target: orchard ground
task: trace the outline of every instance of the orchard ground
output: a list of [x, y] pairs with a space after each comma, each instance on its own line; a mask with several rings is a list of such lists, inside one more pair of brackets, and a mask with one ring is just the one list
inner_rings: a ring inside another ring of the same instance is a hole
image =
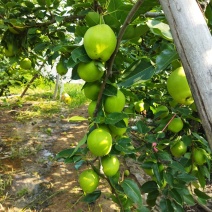
[[[88, 126], [87, 122], [70, 123], [67, 118], [77, 114], [83, 116], [87, 117], [87, 109], [84, 104], [79, 108], [75, 109], [71, 109], [66, 105], [61, 103], [60, 108], [55, 114], [51, 112], [51, 116], [47, 115], [33, 117], [29, 117], [28, 112], [35, 110], [35, 107], [39, 105], [39, 101], [25, 101], [20, 108], [17, 104], [11, 103], [15, 100], [10, 98], [11, 107], [7, 108], [1, 107], [0, 117], [1, 121], [0, 130], [1, 139], [0, 148], [1, 148], [0, 161], [0, 189], [1, 194], [0, 205], [0, 211], [20, 211], [24, 209], [27, 211], [89, 211], [97, 210], [112, 211], [118, 209], [108, 197], [110, 192], [105, 184], [101, 185], [103, 192], [102, 198], [95, 204], [90, 205], [81, 202], [82, 192], [77, 181], [79, 173], [87, 167], [85, 165], [78, 170], [76, 170], [71, 163], [67, 165], [62, 162], [54, 160], [55, 155], [62, 150], [76, 145], [79, 140], [83, 137], [86, 132]], [[54, 101], [48, 101], [45, 103], [54, 105]]]
[[[101, 211], [105, 212], [120, 211], [119, 209], [110, 198], [110, 191], [109, 187], [102, 179], [99, 187], [102, 191], [102, 195], [95, 203], [89, 204], [81, 201], [83, 194], [78, 182], [78, 176], [81, 171], [88, 167], [84, 164], [78, 171], [73, 164], [65, 164], [61, 161], [56, 161], [55, 157], [58, 152], [71, 146], [76, 146], [77, 144], [87, 131], [88, 125], [88, 121], [74, 122], [70, 122], [69, 118], [77, 115], [87, 117], [87, 110], [88, 102], [84, 102], [78, 107], [75, 106], [71, 107], [61, 102], [51, 100], [52, 93], [47, 94], [28, 95], [22, 100], [17, 102], [17, 97], [13, 97], [8, 99], [0, 99], [0, 195], [0, 211], [16, 212], [17, 211], [48, 211], [55, 212], [59, 211], [63, 212], [70, 211], [94, 211], [96, 212]], [[141, 184], [149, 178], [144, 173], [141, 168], [129, 160], [121, 160], [121, 174], [128, 168], [130, 171], [130, 177], [134, 179]], [[186, 211], [205, 211], [197, 206], [196, 206]], [[212, 186], [209, 184], [206, 191], [210, 196], [212, 192]]]

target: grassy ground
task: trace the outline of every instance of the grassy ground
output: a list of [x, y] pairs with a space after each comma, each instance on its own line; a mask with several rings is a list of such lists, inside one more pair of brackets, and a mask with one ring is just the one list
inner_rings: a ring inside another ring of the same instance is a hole
[[51, 81], [47, 81], [46, 79], [42, 78], [38, 78], [33, 84], [27, 91], [25, 96], [21, 99], [20, 96], [24, 89], [25, 89], [26, 85], [13, 87], [10, 87], [10, 93], [12, 96], [12, 98], [0, 98], [0, 105], [4, 107], [10, 107], [12, 108], [17, 107], [21, 107], [26, 102], [33, 102], [32, 108], [28, 111], [25, 111], [23, 116], [18, 118], [23, 119], [35, 117], [42, 117], [51, 116], [58, 112], [62, 107], [66, 106], [72, 109], [76, 108], [84, 104], [88, 101], [84, 95], [82, 88], [83, 84], [69, 83], [64, 83], [63, 93], [68, 93], [71, 98], [70, 103], [66, 104], [60, 100], [59, 91], [54, 99], [55, 83]]

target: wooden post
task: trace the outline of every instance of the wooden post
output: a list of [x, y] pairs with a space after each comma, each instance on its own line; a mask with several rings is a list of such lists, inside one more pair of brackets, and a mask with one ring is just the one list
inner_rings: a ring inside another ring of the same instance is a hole
[[55, 89], [54, 92], [53, 99], [56, 100], [58, 92], [60, 80], [60, 76], [61, 75], [57, 74], [56, 81]]
[[166, 17], [169, 24], [174, 41], [175, 44], [180, 57], [188, 80], [202, 123], [204, 129], [211, 149], [212, 149], [212, 37], [201, 9], [195, 0], [159, 0]]

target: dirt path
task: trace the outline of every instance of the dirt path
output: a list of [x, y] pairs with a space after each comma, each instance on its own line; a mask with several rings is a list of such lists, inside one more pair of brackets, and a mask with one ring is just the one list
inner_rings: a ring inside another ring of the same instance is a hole
[[[54, 113], [49, 117], [28, 117], [23, 119], [24, 114], [36, 107], [37, 102], [25, 102], [21, 107], [1, 108], [0, 113], [0, 212], [18, 212], [22, 211], [33, 212], [86, 212], [90, 211], [95, 212], [109, 212], [120, 211], [118, 207], [114, 204], [110, 198], [110, 190], [106, 182], [100, 181], [100, 188], [102, 192], [101, 197], [93, 204], [88, 204], [81, 201], [83, 194], [77, 181], [79, 173], [87, 167], [84, 164], [78, 171], [73, 164], [65, 164], [61, 161], [56, 161], [55, 157], [57, 153], [64, 149], [76, 146], [86, 133], [88, 126], [88, 122], [69, 122], [67, 118], [77, 115], [87, 117], [87, 107], [85, 106], [72, 110], [64, 105], [58, 112]], [[142, 169], [132, 161], [126, 160], [121, 165], [121, 172], [126, 169], [130, 169], [131, 176], [140, 184], [144, 183], [147, 178]], [[201, 207], [196, 206], [184, 211], [205, 212]], [[212, 192], [211, 185], [207, 185], [210, 195]], [[21, 115], [22, 119], [19, 118]]]
[[28, 211], [48, 211], [55, 212], [59, 211], [63, 212], [70, 211], [118, 211], [117, 207], [107, 198], [110, 191], [104, 183], [100, 188], [103, 189], [103, 194], [95, 204], [89, 205], [80, 201], [82, 196], [82, 192], [77, 181], [79, 172], [87, 166], [82, 166], [80, 170], [76, 170], [73, 164], [65, 164], [62, 162], [54, 160], [55, 155], [62, 150], [76, 145], [84, 135], [89, 125], [85, 122], [79, 122], [71, 123], [63, 117], [70, 117], [74, 115], [87, 116], [87, 111], [85, 105], [70, 112], [67, 108], [62, 110], [51, 118], [42, 119], [38, 118], [33, 118], [23, 122], [17, 121], [17, 117], [20, 113], [28, 110], [32, 103], [27, 103], [22, 107], [9, 110], [1, 110], [0, 115], [0, 175], [1, 183], [6, 182], [1, 188], [6, 187], [5, 191], [2, 191], [2, 198], [0, 198], [0, 211], [14, 212], [23, 210]]

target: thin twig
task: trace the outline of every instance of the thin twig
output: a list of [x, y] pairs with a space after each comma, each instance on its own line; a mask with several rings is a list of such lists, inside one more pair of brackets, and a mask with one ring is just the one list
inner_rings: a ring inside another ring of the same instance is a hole
[[122, 38], [125, 32], [127, 27], [130, 23], [135, 14], [142, 4], [144, 0], [138, 0], [132, 8], [125, 20], [119, 32], [117, 39], [117, 43], [116, 48], [111, 57], [109, 61], [108, 72], [111, 73], [112, 73], [112, 69], [114, 62], [116, 56], [118, 52]]
[[40, 74], [36, 73], [29, 82], [24, 90], [21, 95], [20, 98], [24, 98], [23, 97], [29, 88], [30, 86], [34, 81], [36, 79], [40, 76], [38, 75]]
[[[40, 23], [35, 23], [31, 25], [24, 25], [24, 28], [28, 28], [39, 27], [39, 28], [41, 27], [45, 27], [53, 24], [57, 22], [56, 21], [55, 17], [52, 17], [52, 19], [46, 22]], [[70, 16], [64, 17], [63, 21], [61, 22], [64, 23], [72, 22], [78, 19], [82, 19], [86, 16], [84, 15], [72, 15]], [[61, 23], [60, 25], [62, 25]]]
[[212, 210], [208, 207], [207, 206], [202, 204], [199, 202], [198, 201], [196, 197], [194, 195], [193, 197], [194, 199], [197, 204], [206, 211], [208, 212], [212, 212]]
[[198, 205], [206, 211], [208, 212], [212, 212], [212, 210], [208, 207], [207, 206], [200, 203], [194, 193], [192, 188], [191, 183], [189, 187], [188, 187], [190, 191], [193, 195], [192, 195], [194, 199], [197, 204]]
[[[115, 194], [115, 197], [116, 195], [118, 202], [119, 207], [120, 205], [121, 211], [125, 211], [124, 210], [122, 203], [116, 190], [113, 186], [108, 177], [107, 178], [104, 174], [98, 173], [99, 176], [108, 182], [109, 186], [110, 184], [112, 194]], [[95, 171], [95, 166], [92, 164], [90, 164], [93, 170]]]
[[163, 133], [164, 131], [175, 117], [177, 114], [174, 114], [172, 117], [162, 130]]
[[111, 57], [108, 62], [108, 67], [106, 71], [106, 75], [105, 76], [102, 84], [100, 90], [97, 101], [96, 107], [94, 112], [93, 117], [96, 117], [100, 104], [102, 97], [103, 92], [105, 88], [106, 83], [109, 77], [112, 73], [112, 70], [115, 58], [118, 52], [121, 42], [123, 36], [125, 32], [127, 27], [130, 23], [135, 14], [142, 4], [144, 0], [138, 0], [132, 8], [125, 20], [118, 34], [117, 38], [117, 42], [116, 47]]

